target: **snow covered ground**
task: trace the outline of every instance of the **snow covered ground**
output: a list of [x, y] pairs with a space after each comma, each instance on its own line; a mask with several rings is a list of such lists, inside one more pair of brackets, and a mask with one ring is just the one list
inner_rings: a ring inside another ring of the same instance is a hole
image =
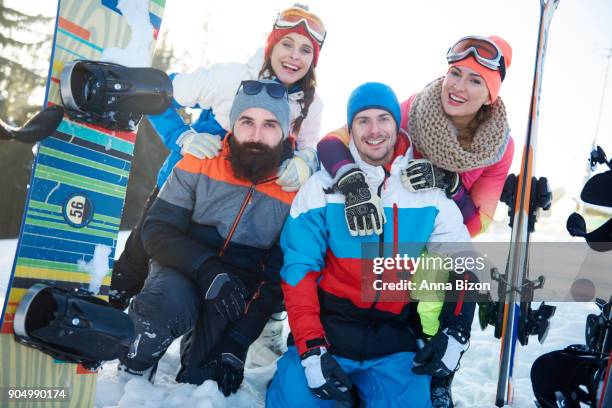
[[[174, 378], [179, 366], [179, 343], [175, 341], [161, 361], [154, 386], [141, 379], [127, 379], [117, 375], [116, 361], [106, 363], [99, 373], [95, 407], [178, 407], [191, 406], [199, 408], [242, 407], [260, 407], [264, 405], [266, 385], [273, 376], [275, 365], [245, 371], [245, 380], [238, 393], [226, 399], [218, 390], [214, 382], [208, 381], [200, 386], [175, 383]], [[471, 346], [461, 361], [461, 366], [453, 385], [454, 398], [458, 408], [488, 408], [494, 405], [498, 366], [499, 340], [494, 338], [492, 328], [481, 331], [476, 320], [472, 332]], [[527, 347], [520, 348], [515, 369], [515, 407], [533, 407], [533, 395], [529, 378], [530, 368], [534, 360], [543, 353], [564, 347], [571, 343], [584, 343], [584, 324], [587, 314], [596, 312], [596, 307], [591, 303], [557, 303], [557, 311], [552, 321], [551, 329], [545, 344], [541, 345], [533, 337]], [[4, 298], [17, 240], [0, 240], [0, 302]], [[506, 240], [507, 230], [498, 234], [485, 234], [487, 240]], [[121, 253], [127, 234], [123, 231], [118, 238], [117, 253]]]

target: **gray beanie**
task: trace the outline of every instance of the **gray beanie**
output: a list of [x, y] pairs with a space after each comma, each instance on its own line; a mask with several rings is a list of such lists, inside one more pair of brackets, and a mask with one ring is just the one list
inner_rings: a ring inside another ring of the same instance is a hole
[[[233, 130], [236, 121], [242, 112], [251, 108], [261, 108], [269, 111], [276, 117], [280, 124], [283, 134], [283, 140], [287, 138], [289, 134], [290, 114], [289, 105], [287, 97], [278, 99], [270, 96], [264, 87], [258, 94], [252, 95], [247, 95], [241, 86], [235, 97], [229, 114], [230, 124], [230, 128]], [[261, 79], [256, 82], [265, 83], [279, 83], [275, 81], [267, 79]]]

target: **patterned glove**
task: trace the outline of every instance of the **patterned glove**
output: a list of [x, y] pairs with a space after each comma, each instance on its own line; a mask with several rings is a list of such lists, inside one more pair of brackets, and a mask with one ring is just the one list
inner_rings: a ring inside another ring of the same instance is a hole
[[414, 373], [419, 374], [428, 375], [434, 377], [446, 377], [457, 370], [463, 353], [467, 350], [469, 337], [466, 333], [454, 328], [447, 328], [434, 335], [424, 347], [416, 355], [414, 359], [415, 366], [411, 368]]
[[275, 182], [280, 185], [284, 191], [290, 192], [297, 191], [308, 179], [314, 172], [318, 166], [318, 161], [315, 152], [311, 149], [304, 149], [295, 152], [293, 158], [285, 160], [281, 165], [278, 173], [279, 177]]
[[211, 353], [211, 359], [206, 363], [207, 367], [213, 370], [213, 378], [217, 383], [219, 389], [226, 397], [233, 393], [237, 392], [244, 378], [244, 363], [247, 353], [247, 349], [237, 342], [230, 336], [226, 335], [219, 343], [218, 348]]
[[337, 189], [345, 196], [345, 216], [351, 236], [361, 236], [370, 235], [374, 233], [378, 235], [382, 233], [384, 224], [386, 219], [380, 198], [377, 194], [372, 191], [366, 181], [366, 175], [362, 170], [355, 168], [345, 173], [338, 181], [336, 185]]
[[189, 154], [194, 156], [199, 159], [205, 159], [203, 158], [211, 159], [217, 156], [222, 147], [221, 139], [219, 136], [206, 133], [197, 133], [190, 129], [179, 136], [177, 143], [181, 148], [181, 155]]
[[316, 397], [327, 400], [335, 400], [347, 406], [351, 406], [353, 400], [350, 391], [352, 387], [352, 383], [345, 372], [332, 355], [328, 353], [325, 347], [318, 347], [303, 354], [301, 364], [304, 368], [305, 374], [309, 388]]
[[401, 172], [401, 180], [404, 187], [414, 192], [431, 190], [435, 188], [439, 188], [445, 191], [446, 195], [450, 198], [459, 191], [461, 184], [460, 179], [457, 173], [445, 170], [433, 165], [428, 159], [417, 159], [409, 161], [406, 169]]

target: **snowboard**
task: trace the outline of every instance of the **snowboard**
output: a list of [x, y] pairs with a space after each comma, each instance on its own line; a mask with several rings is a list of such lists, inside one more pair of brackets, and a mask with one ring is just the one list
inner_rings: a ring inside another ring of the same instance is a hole
[[[32, 285], [43, 282], [63, 288], [88, 290], [106, 301], [109, 293], [110, 276], [136, 139], [136, 131], [112, 131], [101, 126], [73, 121], [65, 115], [56, 130], [39, 144], [32, 174], [14, 262], [0, 321], [0, 381], [1, 387], [0, 405], [37, 406], [81, 407], [94, 406], [96, 374], [80, 365], [57, 361], [35, 349], [18, 344], [13, 337], [14, 313], [22, 297]], [[65, 64], [74, 60], [102, 60], [128, 66], [150, 66], [166, 0], [59, 0], [46, 93], [45, 106], [60, 105], [59, 77]]]

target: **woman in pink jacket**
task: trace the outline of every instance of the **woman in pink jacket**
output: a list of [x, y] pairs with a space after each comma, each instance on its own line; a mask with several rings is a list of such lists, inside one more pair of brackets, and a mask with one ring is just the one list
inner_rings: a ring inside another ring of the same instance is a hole
[[[510, 136], [505, 107], [498, 95], [502, 81], [511, 62], [512, 50], [509, 44], [500, 37], [482, 37], [470, 36], [459, 40], [448, 52], [449, 69], [445, 76], [430, 83], [420, 92], [412, 96], [401, 105], [402, 112], [401, 131], [407, 131], [414, 146], [414, 159], [405, 170], [402, 180], [405, 187], [414, 190], [425, 190], [433, 188], [443, 188], [461, 210], [466, 225], [472, 238], [485, 231], [493, 217], [513, 157], [514, 143]], [[338, 180], [355, 165], [347, 147], [349, 133], [343, 128], [329, 134], [318, 143], [319, 159], [328, 172]], [[352, 234], [361, 235], [375, 232], [382, 217], [381, 212], [374, 212], [374, 226], [367, 216], [363, 223], [357, 222]]]

